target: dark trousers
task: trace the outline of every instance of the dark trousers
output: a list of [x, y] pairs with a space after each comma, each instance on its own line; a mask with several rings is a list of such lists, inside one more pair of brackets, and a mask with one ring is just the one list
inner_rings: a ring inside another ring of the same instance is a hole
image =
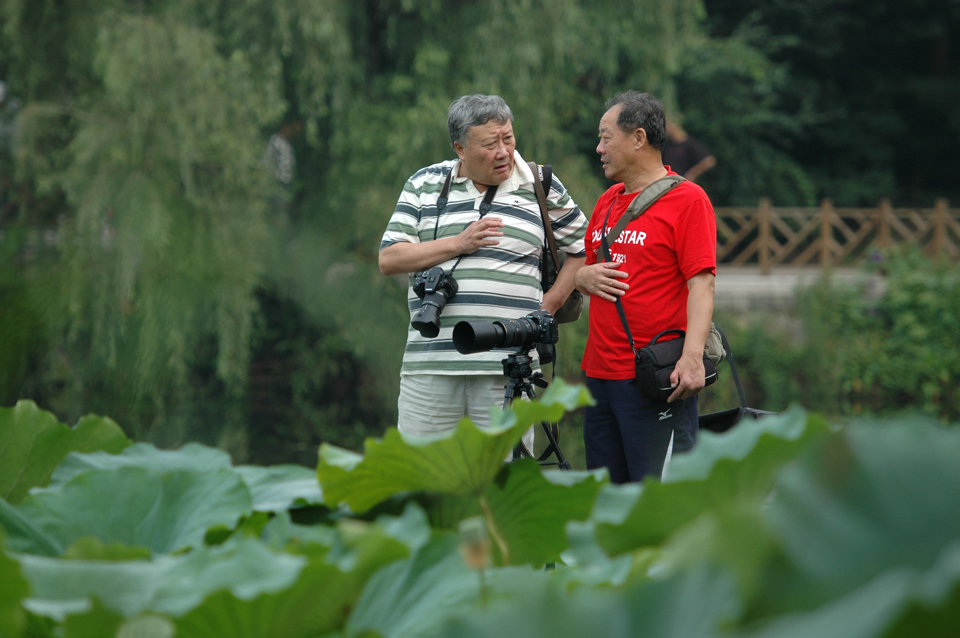
[[672, 453], [684, 452], [694, 446], [698, 429], [697, 397], [671, 403], [652, 401], [641, 396], [634, 380], [602, 380], [587, 377], [587, 387], [598, 404], [585, 408], [584, 437], [587, 469], [607, 467], [612, 483], [640, 482], [647, 474], [660, 478], [672, 436]]

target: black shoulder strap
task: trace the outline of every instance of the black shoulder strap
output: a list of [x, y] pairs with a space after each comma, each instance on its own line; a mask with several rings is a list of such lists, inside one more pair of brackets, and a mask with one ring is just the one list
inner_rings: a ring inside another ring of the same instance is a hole
[[450, 186], [451, 186], [453, 169], [451, 168], [447, 173], [447, 174], [439, 196], [437, 202], [437, 216], [435, 225], [434, 240], [436, 240], [438, 234], [439, 220], [447, 204]]
[[[609, 234], [604, 233], [601, 238], [601, 245], [604, 261], [611, 261], [609, 246], [614, 243], [628, 223], [640, 216], [662, 196], [686, 180], [678, 175], [669, 175], [651, 183], [640, 193], [636, 196]], [[636, 355], [637, 351], [620, 298], [616, 297], [615, 303], [631, 347]]]
[[559, 257], [557, 246], [554, 234], [549, 218], [546, 191], [543, 184], [547, 184], [547, 189], [552, 182], [552, 167], [548, 165], [541, 167], [534, 162], [527, 162], [534, 176], [534, 189], [537, 197], [545, 232], [545, 239], [557, 270], [560, 268]]
[[726, 359], [729, 363], [731, 371], [739, 396], [741, 407], [748, 407], [744, 392], [738, 375], [733, 356], [732, 351], [726, 336], [719, 327], [714, 324], [720, 335], [722, 344], [726, 352]]
[[[448, 202], [449, 191], [452, 180], [452, 168], [447, 174], [440, 194], [437, 201], [437, 213], [434, 236], [435, 241], [438, 236], [439, 220]], [[480, 217], [482, 218], [492, 209], [492, 203], [498, 189], [497, 184], [488, 188], [482, 201], [479, 208]]]

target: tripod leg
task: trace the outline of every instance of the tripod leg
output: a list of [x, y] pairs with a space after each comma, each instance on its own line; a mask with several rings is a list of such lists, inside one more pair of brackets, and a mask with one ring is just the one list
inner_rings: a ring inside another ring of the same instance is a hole
[[558, 440], [548, 422], [540, 422], [549, 443], [548, 446], [540, 460], [544, 460], [549, 457], [551, 452], [555, 454], [557, 458], [558, 469], [569, 470], [573, 469], [565, 458], [559, 446]]
[[[514, 399], [522, 396], [523, 391], [521, 386], [511, 379], [505, 386], [505, 394], [503, 408], [505, 411], [511, 406]], [[517, 461], [525, 456], [529, 457], [533, 456], [532, 451], [528, 451], [524, 445], [522, 439], [513, 450], [512, 457], [512, 461]]]

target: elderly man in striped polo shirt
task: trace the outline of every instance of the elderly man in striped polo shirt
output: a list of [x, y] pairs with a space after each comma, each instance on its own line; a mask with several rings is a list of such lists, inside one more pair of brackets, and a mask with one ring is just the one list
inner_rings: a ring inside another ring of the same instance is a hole
[[[466, 415], [481, 427], [490, 424], [490, 407], [503, 405], [506, 380], [502, 369], [503, 349], [461, 356], [454, 347], [451, 336], [454, 325], [461, 320], [486, 321], [521, 318], [540, 308], [554, 313], [574, 289], [574, 276], [585, 260], [584, 241], [587, 220], [556, 176], [546, 185], [549, 215], [559, 249], [568, 255], [554, 285], [545, 295], [541, 290], [539, 264], [544, 248], [544, 228], [534, 189], [534, 174], [515, 149], [512, 111], [501, 97], [471, 94], [454, 100], [448, 111], [449, 135], [458, 159], [441, 162], [418, 170], [406, 183], [380, 244], [379, 267], [384, 275], [409, 273], [408, 303], [412, 317], [422, 305], [412, 286], [415, 274], [437, 266], [455, 277], [459, 289], [443, 307], [439, 334], [432, 339], [409, 327], [401, 374], [398, 428], [407, 435], [426, 435], [450, 430]], [[437, 204], [449, 178], [447, 201]], [[532, 429], [524, 443], [532, 450]]]

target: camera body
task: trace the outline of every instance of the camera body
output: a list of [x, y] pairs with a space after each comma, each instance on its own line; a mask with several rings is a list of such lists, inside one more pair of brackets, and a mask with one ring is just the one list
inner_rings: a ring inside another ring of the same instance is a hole
[[419, 272], [415, 275], [412, 287], [414, 292], [422, 301], [421, 307], [411, 319], [411, 325], [420, 332], [423, 337], [434, 338], [438, 336], [440, 329], [440, 315], [447, 301], [457, 293], [458, 285], [452, 274], [446, 274], [440, 266], [436, 266], [428, 270]]
[[492, 322], [482, 321], [462, 321], [457, 323], [453, 331], [453, 342], [458, 352], [465, 354], [487, 351], [496, 348], [515, 348], [528, 350], [539, 344], [556, 344], [559, 338], [558, 325], [554, 317], [546, 310], [537, 310], [520, 319], [502, 320]]

